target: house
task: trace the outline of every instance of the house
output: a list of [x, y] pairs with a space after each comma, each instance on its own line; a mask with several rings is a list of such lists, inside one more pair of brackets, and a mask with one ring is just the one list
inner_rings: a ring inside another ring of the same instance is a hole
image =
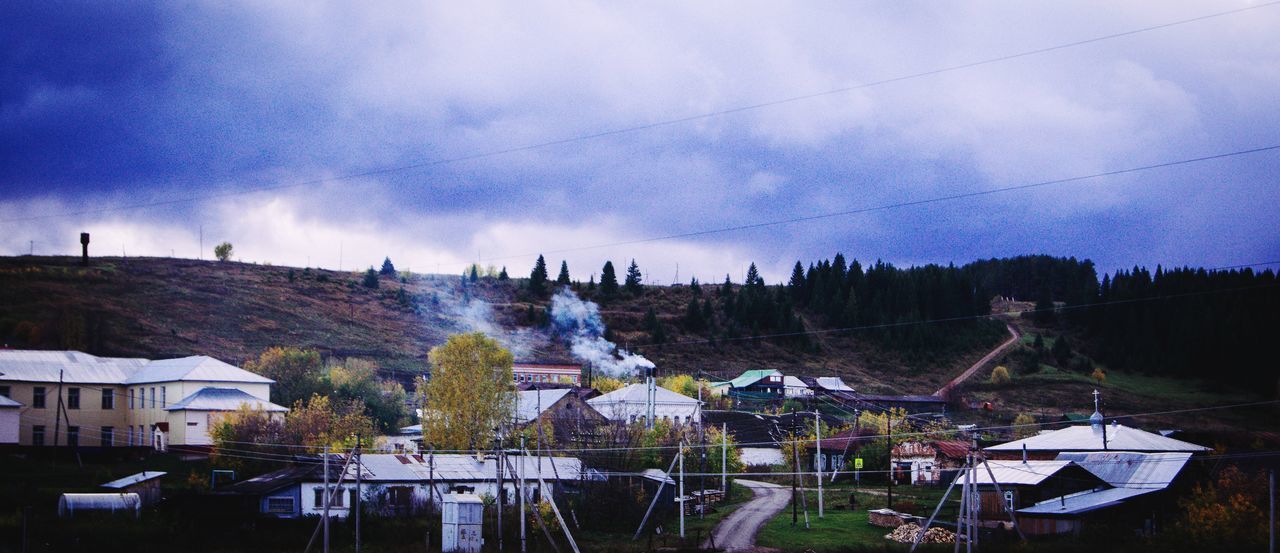
[[[1024, 461], [988, 460], [985, 467], [980, 465], [972, 472], [979, 495], [979, 519], [983, 521], [1009, 521], [1006, 508], [1016, 511], [1029, 507], [1048, 499], [1106, 487], [1106, 482], [1070, 460], [1030, 460]], [[958, 481], [954, 484], [958, 486], [962, 483]]]
[[592, 388], [563, 383], [547, 383], [526, 382], [515, 385], [517, 391], [543, 390], [564, 389], [569, 389], [583, 400], [587, 400], [602, 395], [598, 390]]
[[970, 447], [968, 442], [956, 440], [922, 441], [913, 440], [896, 444], [891, 451], [893, 475], [896, 482], [917, 485], [930, 485], [949, 482], [955, 471], [964, 466]]
[[928, 395], [891, 395], [865, 394], [849, 391], [830, 391], [826, 394], [833, 399], [851, 408], [881, 412], [893, 409], [899, 409], [911, 414], [937, 413], [942, 414], [946, 412], [946, 400], [940, 396]]
[[[333, 496], [328, 509], [331, 517], [346, 518], [356, 500], [356, 471], [360, 471], [360, 498], [367, 512], [397, 517], [420, 512], [429, 506], [438, 508], [445, 493], [472, 493], [482, 496], [500, 497], [507, 504], [518, 503], [519, 477], [523, 475], [525, 495], [535, 502], [540, 492], [550, 494], [574, 485], [583, 477], [581, 461], [575, 458], [560, 457], [508, 456], [510, 467], [504, 467], [501, 494], [497, 485], [498, 463], [494, 458], [462, 454], [415, 455], [395, 454], [365, 454], [360, 457], [360, 467], [352, 463], [343, 473], [342, 466], [347, 460], [345, 454], [332, 454], [329, 461], [329, 484], [326, 489], [323, 464], [315, 460], [269, 473], [225, 487], [218, 494], [246, 498], [254, 510], [264, 516], [284, 519], [323, 514], [326, 494]], [[549, 487], [545, 490], [539, 490], [538, 475]]]
[[1121, 451], [1147, 453], [1206, 453], [1210, 448], [1115, 423], [1105, 425], [1100, 422], [1094, 424], [1071, 426], [1025, 438], [984, 448], [991, 458], [1004, 459], [1020, 459], [1024, 451], [1030, 459], [1057, 459], [1060, 453]]
[[160, 479], [168, 473], [156, 471], [145, 471], [105, 483], [99, 486], [122, 494], [129, 493], [136, 494], [140, 498], [142, 507], [152, 505], [160, 501], [161, 497]]
[[423, 442], [422, 437], [422, 424], [416, 424], [399, 428], [394, 434], [380, 436], [377, 444], [380, 451], [396, 453], [417, 453], [422, 451]]
[[799, 377], [789, 376], [784, 376], [783, 380], [784, 396], [788, 398], [807, 398], [814, 396], [814, 390]]
[[774, 399], [784, 397], [784, 377], [782, 373], [776, 370], [762, 369], [745, 371], [739, 376], [731, 380], [714, 384], [713, 387], [726, 389], [728, 395], [755, 399]]
[[[246, 405], [280, 415], [288, 409], [269, 402], [271, 380], [210, 357], [198, 356], [160, 360], [100, 357], [77, 351], [44, 351], [0, 350], [0, 394], [23, 403], [19, 416], [19, 443], [23, 446], [38, 447], [60, 445], [103, 447], [152, 447], [163, 451], [170, 446], [203, 448], [212, 444], [207, 430], [217, 417]], [[58, 422], [59, 405], [65, 409], [65, 418]]]
[[0, 395], [0, 445], [15, 445], [19, 443], [20, 429], [20, 409], [25, 406], [17, 401], [11, 399], [5, 395]]
[[[586, 402], [609, 421], [624, 423], [644, 422], [648, 409], [648, 387], [644, 384], [632, 384], [586, 401]], [[699, 424], [702, 418], [701, 403], [695, 399], [661, 387], [655, 387], [653, 406], [656, 420], [662, 420], [678, 424]]]
[[566, 444], [583, 437], [593, 434], [596, 427], [607, 422], [607, 419], [572, 389], [563, 388], [545, 390], [537, 389], [517, 392], [516, 423], [521, 426], [539, 423], [550, 426], [556, 443]]
[[582, 384], [582, 365], [576, 364], [528, 362], [515, 362], [512, 367], [515, 384], [528, 383], [555, 383], [568, 384], [576, 386]]
[[745, 466], [768, 466], [785, 464], [778, 441], [780, 434], [775, 417], [743, 411], [719, 410], [704, 410], [702, 414], [704, 424], [721, 428], [730, 435], [738, 446], [740, 458]]
[[833, 392], [845, 392], [852, 393], [856, 390], [849, 386], [839, 377], [800, 377], [800, 380], [806, 384], [810, 389], [817, 393], [823, 394]]

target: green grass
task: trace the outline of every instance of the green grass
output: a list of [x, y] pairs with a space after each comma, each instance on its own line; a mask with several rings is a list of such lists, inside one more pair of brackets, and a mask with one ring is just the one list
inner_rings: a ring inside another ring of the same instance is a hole
[[[892, 529], [873, 526], [868, 521], [868, 510], [886, 507], [883, 484], [866, 483], [855, 492], [858, 506], [855, 510], [848, 509], [848, 496], [853, 487], [847, 483], [824, 489], [825, 514], [820, 520], [817, 516], [816, 497], [812, 492], [807, 495], [810, 527], [805, 529], [803, 508], [797, 518], [797, 523], [793, 526], [790, 506], [764, 526], [757, 538], [757, 545], [787, 551], [803, 551], [809, 548], [818, 553], [857, 550], [906, 551], [908, 547], [883, 539]], [[898, 486], [894, 489], [895, 507], [899, 510], [904, 510], [923, 517], [929, 517], [946, 488]], [[939, 516], [941, 520], [954, 519], [957, 509], [954, 492]]]
[[[677, 515], [661, 523], [663, 535], [653, 535], [652, 542], [653, 547], [697, 547], [706, 539], [717, 524], [735, 510], [754, 496], [748, 488], [734, 483], [730, 502], [716, 505], [715, 511], [707, 513], [704, 519], [695, 516], [685, 516], [685, 539], [678, 538], [679, 524]], [[643, 535], [640, 540], [632, 541], [633, 530], [625, 533], [594, 532], [584, 531], [575, 537], [581, 550], [586, 551], [617, 552], [622, 553], [648, 551], [650, 544], [649, 534]]]

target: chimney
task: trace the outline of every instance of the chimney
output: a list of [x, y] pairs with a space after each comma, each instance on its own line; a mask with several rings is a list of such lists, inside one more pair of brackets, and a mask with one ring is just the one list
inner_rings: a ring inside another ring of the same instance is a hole
[[89, 265], [88, 256], [88, 245], [90, 242], [90, 234], [86, 232], [82, 232], [80, 235], [80, 242], [82, 245], [82, 256], [81, 265], [86, 267]]
[[1027, 447], [1025, 443], [1023, 443], [1022, 448], [1022, 461], [1024, 465], [1027, 464], [1028, 460], [1028, 456]]

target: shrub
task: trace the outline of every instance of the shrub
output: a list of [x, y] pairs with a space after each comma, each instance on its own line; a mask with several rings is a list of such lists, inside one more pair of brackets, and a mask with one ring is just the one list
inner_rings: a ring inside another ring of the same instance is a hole
[[1001, 385], [1009, 384], [1011, 381], [1011, 377], [1007, 368], [1003, 366], [997, 366], [992, 371], [990, 377], [990, 384]]
[[1095, 368], [1090, 376], [1093, 380], [1099, 383], [1105, 383], [1106, 379], [1105, 373], [1099, 368]]
[[218, 260], [223, 262], [228, 261], [233, 253], [233, 245], [228, 242], [223, 242], [215, 246], [214, 251], [215, 256]]

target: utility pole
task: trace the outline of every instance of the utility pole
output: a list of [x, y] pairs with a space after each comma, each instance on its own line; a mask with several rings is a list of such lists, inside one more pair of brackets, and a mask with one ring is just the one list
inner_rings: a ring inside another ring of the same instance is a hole
[[[794, 455], [795, 463], [792, 473], [793, 473], [792, 494], [791, 500], [792, 504], [793, 518], [792, 525], [795, 526], [798, 521], [798, 507], [796, 499], [797, 494], [799, 465], [798, 460], [798, 455]], [[798, 453], [799, 441], [796, 434], [795, 415], [794, 409], [792, 409], [791, 428], [791, 433], [793, 453]]]
[[815, 409], [815, 429], [816, 445], [817, 475], [818, 497], [818, 518], [824, 518], [824, 506], [822, 482], [822, 470], [823, 462], [822, 458], [821, 441], [820, 416], [818, 410]]
[[362, 450], [361, 437], [357, 433], [357, 441], [355, 450], [356, 458], [356, 493], [353, 508], [355, 509], [354, 513], [355, 527], [355, 553], [359, 553], [361, 549], [361, 518], [362, 498], [361, 494], [362, 472]]
[[54, 463], [56, 466], [57, 453], [59, 444], [60, 426], [63, 410], [62, 392], [64, 371], [60, 369], [59, 374], [59, 381], [57, 391], [57, 402], [55, 416], [54, 452]]
[[722, 468], [721, 491], [725, 498], [728, 498], [727, 477], [727, 423], [722, 423]]
[[503, 551], [503, 520], [502, 516], [503, 506], [503, 493], [501, 446], [501, 438], [500, 429], [495, 427], [494, 454], [497, 472], [496, 473], [495, 480], [497, 487], [495, 495], [497, 499], [496, 503], [497, 511], [497, 533], [498, 551]]
[[887, 508], [893, 510], [893, 492], [894, 472], [892, 448], [892, 406], [886, 413], [887, 420], [886, 445], [886, 451], [888, 459], [888, 472], [886, 484], [887, 496]]
[[[526, 469], [525, 458], [522, 454], [520, 458], [520, 469], [517, 476], [519, 489], [518, 493], [520, 513], [520, 549], [521, 553], [526, 553], [526, 525], [525, 482], [524, 473]], [[520, 440], [520, 449], [522, 453], [525, 451], [525, 439], [522, 433]]]
[[198, 258], [203, 261], [203, 247], [204, 249], [203, 242], [203, 225], [199, 225], [199, 243]]
[[323, 449], [324, 493], [322, 494], [323, 502], [323, 553], [329, 553], [330, 536], [329, 531], [329, 506], [332, 493], [329, 488], [329, 482], [330, 478], [329, 471], [329, 446], [327, 445]]
[[679, 481], [679, 505], [680, 519], [679, 534], [681, 538], [685, 538], [685, 513], [684, 482], [684, 472], [683, 451], [684, 443], [681, 441], [678, 448], [679, 470], [680, 474]]

